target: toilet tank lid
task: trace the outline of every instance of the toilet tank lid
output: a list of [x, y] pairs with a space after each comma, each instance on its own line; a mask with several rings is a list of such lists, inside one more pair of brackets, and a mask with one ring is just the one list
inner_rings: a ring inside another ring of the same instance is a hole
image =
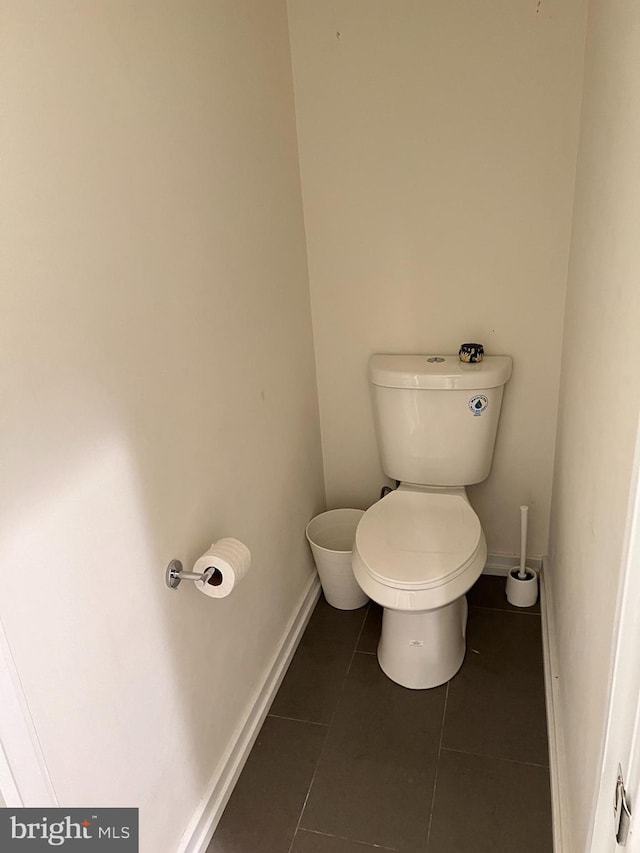
[[423, 355], [373, 354], [369, 361], [369, 377], [372, 384], [379, 386], [398, 388], [454, 390], [494, 388], [503, 385], [509, 380], [512, 370], [512, 360], [510, 356], [485, 356], [482, 362], [474, 364], [460, 362], [458, 355]]

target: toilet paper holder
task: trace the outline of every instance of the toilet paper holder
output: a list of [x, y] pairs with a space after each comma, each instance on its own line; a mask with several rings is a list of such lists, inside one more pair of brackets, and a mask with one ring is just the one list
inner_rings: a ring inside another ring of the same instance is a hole
[[208, 583], [214, 586], [219, 586], [223, 579], [222, 574], [216, 567], [212, 566], [202, 573], [184, 571], [182, 561], [173, 558], [168, 565], [165, 574], [166, 585], [171, 589], [177, 589], [182, 580], [202, 581], [204, 583]]

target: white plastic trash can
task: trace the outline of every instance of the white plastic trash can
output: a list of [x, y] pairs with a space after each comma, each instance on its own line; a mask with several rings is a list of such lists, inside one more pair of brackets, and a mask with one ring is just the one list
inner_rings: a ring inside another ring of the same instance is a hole
[[357, 526], [364, 513], [361, 509], [338, 509], [325, 512], [312, 519], [306, 527], [306, 535], [312, 550], [325, 597], [328, 603], [337, 609], [352, 610], [364, 606], [368, 601], [368, 597], [361, 589], [355, 579], [352, 568], [352, 551]]

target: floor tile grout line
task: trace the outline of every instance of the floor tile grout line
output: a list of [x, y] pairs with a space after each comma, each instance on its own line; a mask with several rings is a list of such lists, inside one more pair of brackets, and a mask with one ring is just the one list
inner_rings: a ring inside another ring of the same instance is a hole
[[311, 833], [325, 837], [336, 838], [340, 840], [348, 841], [369, 847], [373, 849], [381, 850], [387, 853], [399, 853], [398, 848], [391, 848], [380, 845], [376, 843], [368, 842], [346, 836], [342, 836], [317, 830], [305, 828], [301, 828], [302, 831]]
[[476, 609], [489, 610], [493, 612], [508, 613], [508, 614], [526, 616], [532, 616], [541, 617], [541, 612], [525, 610], [516, 611], [505, 608], [486, 606], [488, 605], [469, 604], [469, 609]]
[[327, 726], [327, 731], [325, 735], [325, 738], [322, 749], [321, 749], [305, 796], [291, 840], [287, 853], [291, 853], [299, 829], [301, 821], [317, 772], [329, 734], [329, 729]]
[[324, 753], [329, 737], [331, 725], [335, 716], [342, 692], [350, 671], [351, 667], [357, 648], [370, 608], [370, 601], [366, 607], [361, 624], [354, 646], [347, 670], [341, 684], [334, 709], [328, 724], [323, 745], [318, 757], [304, 800], [293, 835], [287, 853], [291, 853], [302, 818]]
[[440, 736], [438, 747], [438, 752], [433, 786], [433, 790], [429, 818], [427, 834], [426, 849], [428, 851], [432, 825], [436, 794], [440, 761], [446, 716], [448, 701], [450, 682], [447, 682], [444, 705], [443, 709]]
[[549, 771], [549, 765], [536, 763], [536, 762], [525, 761], [498, 756], [487, 753], [481, 753], [447, 747], [442, 747], [442, 750], [446, 752], [452, 752], [457, 754], [468, 755], [480, 758], [484, 758], [527, 766], [537, 767]]
[[358, 651], [358, 645], [360, 641], [369, 613], [371, 609], [371, 603], [370, 600], [366, 607], [366, 610], [355, 642], [351, 660], [349, 667], [353, 659], [353, 655]]
[[[358, 646], [370, 608], [370, 602], [366, 611], [365, 617], [361, 625], [360, 631], [356, 640], [345, 676], [341, 685], [339, 696], [342, 694], [345, 685], [350, 673], [355, 656], [358, 652]], [[331, 721], [332, 722], [339, 703], [339, 698], [335, 706]]]
[[282, 715], [269, 713], [266, 717], [270, 717], [278, 719], [285, 720], [319, 726], [327, 728], [329, 723], [325, 723], [288, 716], [284, 716]]

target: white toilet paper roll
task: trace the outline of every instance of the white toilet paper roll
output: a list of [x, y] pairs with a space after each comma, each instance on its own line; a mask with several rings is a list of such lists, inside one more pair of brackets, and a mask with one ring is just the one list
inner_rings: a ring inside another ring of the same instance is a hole
[[248, 547], [238, 540], [233, 538], [223, 538], [211, 546], [194, 564], [194, 572], [204, 573], [211, 568], [215, 569], [206, 582], [196, 581], [196, 587], [207, 596], [214, 598], [223, 598], [229, 595], [246, 574], [249, 568], [251, 556]]

